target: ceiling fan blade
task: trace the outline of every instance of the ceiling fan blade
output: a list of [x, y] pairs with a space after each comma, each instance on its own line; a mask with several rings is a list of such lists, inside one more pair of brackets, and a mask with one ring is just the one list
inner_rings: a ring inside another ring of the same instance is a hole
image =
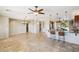
[[32, 9], [28, 8], [29, 10], [34, 11]]
[[43, 9], [39, 9], [38, 12], [45, 10]]
[[38, 13], [41, 14], [46, 14], [44, 13]]

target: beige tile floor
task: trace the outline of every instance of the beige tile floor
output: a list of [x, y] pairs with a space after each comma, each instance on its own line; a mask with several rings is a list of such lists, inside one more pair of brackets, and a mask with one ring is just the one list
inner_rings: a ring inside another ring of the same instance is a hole
[[52, 40], [54, 39], [48, 39], [45, 33], [39, 33], [35, 34], [31, 33], [26, 33], [24, 34], [20, 34], [12, 36], [6, 39], [0, 40], [0, 51], [3, 52], [26, 52], [24, 51], [29, 52], [73, 52], [71, 51], [75, 52], [79, 51], [79, 45], [72, 44], [67, 42], [63, 43], [62, 41]]

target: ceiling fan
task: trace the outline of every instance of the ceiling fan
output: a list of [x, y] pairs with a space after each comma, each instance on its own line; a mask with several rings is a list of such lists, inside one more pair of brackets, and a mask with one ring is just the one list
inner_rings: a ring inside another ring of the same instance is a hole
[[38, 9], [38, 5], [37, 7], [36, 5], [34, 10], [30, 8], [27, 8], [31, 11], [33, 12], [31, 13], [27, 13], [30, 14], [35, 14], [37, 16], [39, 14], [46, 14], [42, 12], [44, 9]]

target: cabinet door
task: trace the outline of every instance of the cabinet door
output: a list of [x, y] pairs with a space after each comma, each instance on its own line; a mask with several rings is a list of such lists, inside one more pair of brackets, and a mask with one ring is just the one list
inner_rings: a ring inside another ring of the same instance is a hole
[[75, 18], [75, 22], [78, 23], [79, 23], [79, 15], [76, 15]]

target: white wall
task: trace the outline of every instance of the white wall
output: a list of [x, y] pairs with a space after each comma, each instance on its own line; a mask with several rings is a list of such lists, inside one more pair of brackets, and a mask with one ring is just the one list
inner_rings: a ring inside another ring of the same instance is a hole
[[7, 38], [9, 35], [9, 18], [4, 16], [0, 16], [0, 39], [5, 38]]
[[32, 22], [30, 23], [29, 24], [29, 32], [30, 32], [34, 33], [39, 32], [38, 29], [38, 24], [36, 22]]
[[33, 32], [34, 30], [33, 31], [33, 26], [34, 24], [33, 23], [29, 23], [29, 32]]
[[[36, 33], [40, 32], [39, 31], [39, 21], [37, 22], [33, 22], [29, 23], [29, 32]], [[43, 32], [47, 32], [49, 28], [49, 21], [44, 21], [42, 22], [41, 23], [41, 29], [42, 27], [41, 31]]]
[[49, 21], [44, 21], [44, 25], [43, 32], [48, 32], [49, 28]]
[[10, 29], [9, 27], [10, 31], [10, 35], [20, 34], [21, 33], [25, 33], [26, 31], [26, 26], [22, 23], [18, 21], [14, 20], [10, 20], [10, 24], [9, 22], [10, 26], [9, 25]]

